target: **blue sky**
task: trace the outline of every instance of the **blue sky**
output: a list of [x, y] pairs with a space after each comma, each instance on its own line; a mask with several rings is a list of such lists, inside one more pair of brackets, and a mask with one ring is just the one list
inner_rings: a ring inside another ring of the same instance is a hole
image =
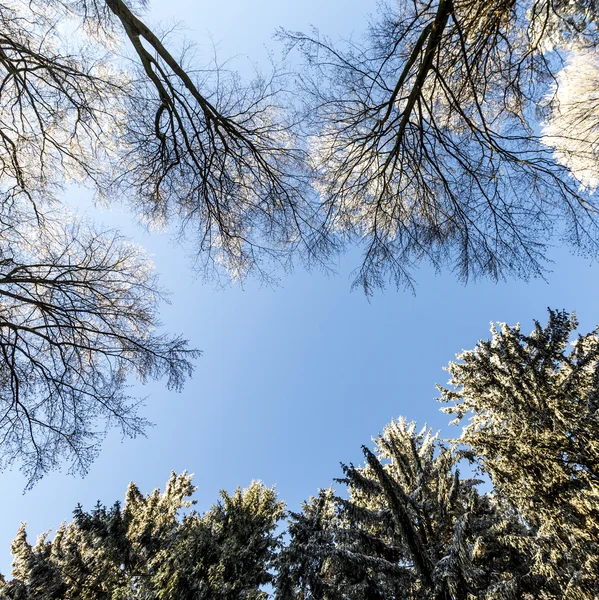
[[[391, 289], [368, 300], [358, 291], [350, 292], [351, 270], [359, 264], [356, 253], [342, 258], [336, 277], [302, 271], [280, 276], [280, 288], [267, 288], [250, 281], [243, 288], [233, 285], [219, 289], [194, 278], [187, 255], [164, 235], [143, 233], [121, 209], [100, 213], [99, 218], [111, 226], [118, 225], [150, 250], [164, 286], [172, 291], [171, 305], [163, 307], [162, 318], [167, 330], [182, 333], [204, 352], [193, 377], [181, 394], [169, 392], [158, 382], [134, 390], [147, 398], [144, 415], [156, 424], [144, 438], [122, 440], [113, 433], [108, 436], [100, 456], [84, 479], [53, 472], [23, 496], [26, 481], [17, 470], [1, 473], [0, 572], [10, 574], [9, 545], [21, 520], [28, 521], [30, 539], [69, 518], [77, 502], [89, 509], [98, 499], [108, 504], [123, 498], [128, 481], [136, 481], [144, 493], [163, 486], [171, 470], [194, 472], [200, 510], [217, 500], [218, 490], [246, 486], [254, 478], [276, 487], [291, 509], [340, 474], [339, 462], [361, 462], [360, 448], [390, 420], [401, 415], [441, 430], [443, 435], [458, 435], [434, 401], [436, 383], [446, 383], [447, 375], [442, 369], [460, 350], [472, 348], [479, 339], [488, 337], [489, 321], [521, 322], [525, 331], [531, 330], [534, 317], [545, 321], [547, 306], [577, 311], [583, 333], [598, 324], [599, 265], [555, 247], [550, 256], [556, 261], [545, 281], [459, 284], [448, 272], [438, 276], [425, 264], [417, 273], [417, 295]], [[336, 37], [359, 31], [375, 2], [307, 1], [301, 3], [224, 1], [220, 3], [197, 3], [190, 0], [152, 0], [155, 19], [185, 20], [187, 38], [198, 36], [200, 52], [210, 31], [222, 55], [246, 54], [257, 61], [263, 60], [273, 30], [278, 26], [304, 30], [311, 23]]]

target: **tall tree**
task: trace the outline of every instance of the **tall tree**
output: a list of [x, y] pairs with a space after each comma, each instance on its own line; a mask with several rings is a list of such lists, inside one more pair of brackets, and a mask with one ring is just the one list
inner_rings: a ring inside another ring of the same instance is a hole
[[19, 0], [0, 3], [0, 19], [5, 30], [0, 65], [4, 74], [0, 128], [3, 132], [0, 144], [6, 157], [0, 176], [12, 196], [37, 194], [44, 202], [54, 186], [75, 176], [93, 185], [101, 196], [126, 200], [146, 221], [160, 225], [174, 220], [197, 241], [198, 258], [209, 266], [223, 265], [235, 276], [241, 277], [269, 256], [283, 258], [310, 233], [310, 209], [306, 194], [307, 164], [276, 96], [279, 85], [276, 76], [259, 78], [244, 86], [236, 75], [214, 65], [203, 70], [168, 51], [167, 41], [152, 31], [141, 19], [146, 2], [115, 0], [58, 0], [26, 2]]
[[52, 542], [42, 536], [33, 548], [27, 543], [24, 526], [20, 529], [13, 544], [13, 580], [0, 584], [0, 598], [12, 599], [29, 598], [66, 600], [155, 598], [177, 600], [207, 598], [225, 600], [259, 600], [267, 597], [261, 587], [273, 580], [270, 571], [279, 542], [275, 532], [277, 522], [284, 515], [284, 504], [277, 500], [274, 490], [254, 481], [246, 490], [238, 489], [231, 495], [221, 491], [221, 500], [202, 515], [192, 511], [181, 517], [181, 509], [188, 509], [194, 502], [187, 499], [194, 493], [190, 475], [171, 475], [163, 494], [156, 490], [145, 498], [134, 484], [130, 484], [123, 507], [118, 503], [109, 508], [99, 504], [89, 513], [77, 507], [73, 522], [60, 526]]
[[72, 221], [64, 214], [61, 222], [55, 218], [42, 224], [12, 223], [2, 234], [2, 241], [6, 243], [0, 263], [0, 463], [1, 468], [20, 460], [31, 485], [46, 472], [60, 465], [62, 458], [70, 461], [71, 470], [85, 472], [98, 450], [106, 428], [115, 425], [126, 435], [134, 436], [143, 431], [146, 421], [137, 414], [138, 401], [127, 392], [127, 377], [132, 374], [144, 383], [149, 378], [166, 377], [168, 388], [180, 389], [192, 369], [190, 360], [199, 353], [189, 348], [185, 339], [160, 333], [157, 310], [163, 296], [144, 251], [114, 232], [98, 230]]
[[0, 1], [0, 367], [0, 468], [21, 460], [30, 484], [66, 459], [73, 470], [84, 472], [96, 454], [106, 426], [118, 425], [127, 436], [142, 432], [145, 421], [136, 415], [137, 400], [126, 394], [128, 375], [136, 375], [141, 381], [166, 376], [169, 387], [179, 388], [192, 369], [191, 359], [198, 354], [180, 337], [159, 333], [158, 307], [163, 296], [146, 253], [114, 232], [96, 229], [58, 207], [58, 195], [65, 184], [82, 181], [103, 191], [116, 163], [115, 149], [130, 78], [99, 54], [100, 45], [76, 44], [72, 20], [87, 9], [82, 3]]
[[344, 466], [345, 478], [338, 480], [348, 486], [348, 497], [334, 497], [331, 492], [323, 492], [304, 506], [302, 513], [292, 515], [289, 546], [281, 553], [277, 596], [282, 600], [299, 597], [318, 600], [342, 598], [373, 599], [396, 598], [454, 600], [476, 597], [509, 598], [525, 594], [531, 585], [526, 576], [527, 557], [502, 541], [502, 536], [527, 536], [514, 513], [477, 492], [475, 480], [461, 479], [456, 467], [460, 455], [442, 444], [426, 428], [417, 433], [414, 424], [399, 420], [388, 425], [376, 440], [376, 454], [364, 447], [365, 467]]
[[531, 335], [522, 334], [519, 326], [492, 326], [492, 340], [479, 342], [475, 349], [461, 354], [449, 367], [451, 388], [441, 388], [441, 400], [450, 404], [445, 410], [459, 422], [468, 416], [460, 441], [473, 450], [493, 482], [496, 494], [513, 505], [536, 534], [535, 568], [537, 573], [547, 579], [548, 593], [537, 597], [594, 598], [599, 594], [597, 579], [599, 547], [599, 330], [571, 339], [578, 323], [574, 316], [562, 311], [549, 310], [549, 323], [543, 327], [538, 321]]
[[[66, 457], [83, 470], [96, 451], [100, 429], [93, 420], [111, 415], [131, 434], [142, 426], [132, 419], [123, 384], [130, 372], [145, 378], [167, 374], [176, 387], [189, 372], [192, 355], [180, 338], [156, 335], [158, 286], [147, 270], [147, 259], [110, 233], [64, 225], [65, 217], [58, 207], [63, 186], [75, 182], [90, 186], [101, 200], [126, 202], [147, 224], [174, 225], [196, 242], [198, 267], [240, 278], [253, 271], [267, 277], [270, 259], [287, 265], [295, 256], [325, 265], [331, 253], [349, 241], [367, 244], [357, 281], [369, 293], [389, 277], [410, 286], [411, 268], [424, 259], [453, 268], [461, 277], [541, 274], [546, 240], [555, 232], [591, 255], [599, 248], [594, 190], [597, 149], [594, 80], [599, 80], [597, 10], [594, 2], [551, 0], [429, 0], [402, 0], [394, 9], [384, 9], [363, 42], [336, 49], [325, 39], [289, 33], [289, 43], [302, 46], [315, 70], [302, 78], [309, 102], [304, 129], [293, 115], [277, 74], [247, 82], [222, 68], [200, 69], [144, 22], [144, 0], [0, 0], [0, 340], [5, 351], [0, 376], [4, 464], [23, 459], [31, 482]], [[113, 313], [124, 326], [119, 336], [112, 329]], [[91, 320], [92, 334], [81, 326]], [[134, 280], [132, 262], [141, 275]], [[41, 247], [43, 264], [35, 262]]]
[[[4, 161], [1, 175], [10, 194], [46, 198], [50, 189], [68, 177], [84, 178], [108, 196], [126, 197], [143, 218], [156, 223], [177, 221], [197, 242], [199, 264], [225, 268], [235, 276], [262, 269], [265, 258], [287, 261], [295, 251], [308, 260], [322, 260], [346, 239], [365, 241], [367, 254], [357, 280], [369, 291], [390, 276], [409, 286], [412, 266], [427, 257], [438, 267], [448, 264], [464, 279], [477, 275], [532, 274], [543, 272], [544, 242], [551, 231], [593, 254], [598, 245], [593, 197], [584, 192], [595, 155], [592, 85], [598, 39], [594, 4], [556, 0], [501, 1], [461, 0], [404, 1], [383, 9], [363, 42], [336, 49], [325, 39], [289, 33], [288, 41], [303, 46], [315, 71], [314, 79], [303, 79], [310, 99], [305, 116], [312, 137], [307, 152], [295, 121], [289, 119], [276, 75], [245, 85], [235, 75], [215, 68], [215, 78], [170, 51], [168, 41], [155, 34], [142, 19], [145, 2], [116, 0], [52, 0], [48, 2], [2, 2], [0, 16], [6, 32], [0, 63], [5, 75], [2, 120]], [[566, 56], [583, 58], [588, 69], [574, 69], [589, 91], [574, 99], [564, 68]], [[81, 25], [88, 38], [77, 54], [67, 52], [63, 32]], [[309, 183], [321, 196], [320, 212], [312, 199]], [[132, 66], [125, 68], [117, 53], [129, 54]], [[539, 121], [547, 122], [543, 136], [538, 135]]]
[[[496, 279], [511, 273], [525, 277], [542, 272], [547, 240], [554, 234], [594, 256], [597, 252], [596, 199], [583, 190], [597, 165], [597, 105], [594, 85], [599, 67], [598, 8], [594, 2], [551, 0], [403, 0], [383, 6], [364, 37], [337, 45], [319, 34], [285, 33], [284, 40], [303, 49], [308, 67], [300, 76], [307, 104], [306, 115], [317, 184], [327, 221], [327, 227], [363, 244], [364, 259], [356, 280], [368, 293], [391, 278], [401, 285], [412, 286], [412, 268], [426, 259], [437, 268], [448, 266], [463, 280], [487, 274]], [[583, 51], [586, 70], [576, 69], [577, 82], [583, 81], [583, 93], [559, 74], [569, 55]], [[545, 136], [538, 130], [547, 121]]]

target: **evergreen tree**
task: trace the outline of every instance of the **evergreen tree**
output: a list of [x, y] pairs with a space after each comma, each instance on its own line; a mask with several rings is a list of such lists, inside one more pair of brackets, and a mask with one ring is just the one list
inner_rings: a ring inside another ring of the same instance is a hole
[[562, 311], [549, 310], [549, 323], [544, 327], [536, 322], [534, 331], [528, 336], [522, 334], [519, 326], [492, 326], [492, 340], [479, 342], [475, 349], [457, 356], [460, 361], [449, 364], [452, 389], [441, 388], [441, 400], [450, 404], [445, 410], [456, 417], [455, 422], [471, 417], [460, 438], [481, 461], [482, 468], [491, 478], [497, 494], [515, 507], [535, 535], [533, 571], [547, 582], [537, 598], [599, 598], [599, 451], [599, 329], [569, 341], [578, 324], [575, 316]]
[[254, 482], [244, 490], [237, 488], [231, 496], [222, 490], [221, 499], [203, 517], [193, 514], [185, 518], [172, 543], [155, 561], [156, 569], [152, 584], [159, 593], [158, 598], [216, 598], [224, 600], [244, 599], [257, 600], [265, 598], [266, 594], [260, 587], [273, 581], [270, 571], [279, 543], [274, 533], [277, 521], [284, 517], [284, 504], [278, 500], [273, 489], [266, 488], [260, 483]]
[[310, 498], [308, 502], [302, 503], [301, 512], [291, 512], [288, 525], [289, 543], [279, 555], [277, 565], [276, 600], [291, 600], [297, 598], [304, 600], [316, 600], [340, 597], [339, 588], [339, 578], [335, 577], [342, 565], [339, 561], [335, 561], [335, 531], [341, 527], [337, 514], [337, 508], [333, 488], [320, 490], [318, 496]]
[[202, 515], [192, 511], [180, 518], [180, 510], [190, 508], [194, 501], [188, 500], [195, 490], [189, 475], [173, 473], [163, 494], [157, 490], [144, 497], [133, 483], [129, 485], [124, 506], [117, 503], [110, 508], [98, 504], [90, 513], [77, 506], [72, 522], [59, 528], [52, 543], [43, 536], [33, 548], [27, 543], [24, 525], [19, 531], [13, 545], [13, 581], [0, 583], [0, 598], [15, 600], [80, 600], [187, 599], [258, 600], [266, 596], [260, 587], [272, 581], [270, 570], [279, 541], [274, 533], [277, 521], [284, 515], [284, 504], [277, 500], [275, 491], [255, 481], [245, 490], [238, 489], [231, 495], [221, 491], [221, 500]]
[[526, 573], [526, 557], [502, 542], [502, 536], [521, 535], [525, 532], [510, 511], [505, 512], [492, 498], [480, 495], [476, 490], [477, 480], [460, 478], [457, 465], [461, 455], [443, 444], [426, 429], [417, 432], [414, 425], [401, 419], [390, 423], [376, 440], [376, 453], [363, 447], [366, 463], [364, 467], [344, 466], [345, 477], [339, 481], [348, 486], [349, 497], [342, 498], [325, 491], [305, 505], [302, 513], [292, 515], [289, 547], [281, 554], [277, 596], [282, 600], [295, 597], [320, 599], [347, 598], [357, 599], [422, 598], [444, 600], [478, 597], [501, 598], [525, 593], [530, 582], [519, 576]]
[[62, 598], [65, 591], [65, 586], [58, 568], [49, 559], [51, 551], [51, 544], [46, 541], [47, 534], [41, 535], [33, 548], [27, 540], [25, 524], [21, 524], [16, 536], [11, 545], [11, 550], [13, 557], [12, 570], [13, 580], [7, 583], [4, 578], [0, 578], [0, 598], [13, 600], [56, 599]]

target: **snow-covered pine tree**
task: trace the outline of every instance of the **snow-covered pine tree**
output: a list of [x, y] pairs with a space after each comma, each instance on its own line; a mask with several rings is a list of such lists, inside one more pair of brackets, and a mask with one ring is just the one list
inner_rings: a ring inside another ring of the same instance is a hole
[[221, 500], [215, 504], [202, 516], [194, 513], [184, 518], [172, 548], [163, 553], [156, 565], [156, 571], [153, 581], [154, 588], [160, 591], [161, 597], [174, 600], [190, 598], [208, 598], [216, 600], [263, 600], [268, 596], [261, 587], [273, 581], [271, 570], [280, 541], [275, 534], [276, 523], [285, 515], [285, 504], [278, 500], [274, 489], [265, 487], [261, 482], [253, 482], [245, 489], [237, 488], [232, 496], [221, 490]]
[[47, 534], [41, 534], [33, 548], [28, 542], [26, 533], [25, 524], [21, 525], [11, 545], [11, 552], [13, 556], [12, 571], [13, 579], [7, 582], [0, 576], [0, 600], [57, 600], [63, 597], [65, 587], [58, 568], [49, 559], [52, 545], [46, 540]]
[[543, 327], [538, 321], [531, 335], [522, 335], [520, 326], [492, 325], [491, 341], [480, 341], [473, 350], [462, 353], [449, 367], [451, 389], [440, 388], [442, 401], [450, 404], [445, 410], [459, 422], [469, 417], [460, 439], [479, 457], [483, 469], [491, 478], [497, 494], [517, 508], [535, 536], [533, 574], [545, 580], [536, 598], [599, 598], [599, 415], [599, 329], [571, 340], [578, 323], [575, 316], [562, 311], [549, 310], [549, 323]]
[[287, 531], [290, 540], [278, 555], [275, 594], [276, 600], [313, 600], [343, 598], [343, 583], [344, 577], [342, 561], [336, 560], [335, 534], [342, 526], [338, 516], [336, 499], [332, 487], [324, 490], [319, 490], [318, 495], [301, 504], [301, 512], [290, 512]]
[[231, 495], [221, 491], [221, 500], [202, 515], [193, 510], [181, 518], [180, 512], [194, 503], [190, 498], [195, 489], [188, 474], [172, 474], [163, 493], [157, 490], [145, 497], [133, 483], [129, 485], [124, 506], [117, 503], [110, 508], [98, 504], [90, 513], [77, 508], [72, 522], [61, 526], [50, 543], [43, 535], [33, 549], [27, 542], [24, 526], [20, 529], [13, 544], [13, 579], [8, 582], [0, 581], [0, 598], [8, 600], [180, 600], [206, 598], [217, 600], [258, 600], [266, 596], [261, 587], [273, 580], [270, 571], [279, 542], [275, 533], [276, 523], [284, 515], [284, 504], [278, 500], [275, 491], [256, 481], [244, 490], [238, 489]]
[[363, 447], [366, 463], [364, 467], [344, 466], [345, 478], [338, 480], [348, 486], [348, 498], [333, 496], [331, 491], [324, 492], [303, 506], [303, 513], [292, 515], [289, 546], [282, 554], [277, 588], [280, 600], [291, 598], [330, 600], [339, 598], [360, 600], [417, 599], [456, 600], [475, 598], [503, 598], [524, 597], [531, 582], [522, 577], [527, 571], [526, 557], [502, 541], [504, 536], [522, 536], [525, 532], [510, 510], [506, 511], [489, 497], [480, 495], [476, 490], [477, 480], [460, 478], [457, 467], [461, 455], [442, 443], [426, 428], [417, 432], [414, 424], [400, 419], [389, 424], [375, 441], [375, 452]]

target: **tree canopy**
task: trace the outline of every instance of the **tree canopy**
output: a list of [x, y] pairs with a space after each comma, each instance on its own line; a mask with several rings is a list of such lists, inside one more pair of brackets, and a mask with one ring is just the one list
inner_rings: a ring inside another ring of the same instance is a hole
[[[459, 278], [542, 275], [548, 241], [556, 234], [588, 254], [596, 255], [597, 239], [593, 170], [596, 153], [595, 85], [597, 66], [596, 11], [593, 4], [555, 0], [484, 2], [480, 0], [401, 1], [381, 8], [362, 39], [337, 47], [320, 35], [283, 34], [289, 45], [302, 47], [310, 69], [297, 74], [301, 89], [291, 91], [276, 72], [247, 82], [222, 68], [193, 63], [185, 51], [179, 57], [169, 50], [169, 39], [152, 31], [143, 21], [146, 2], [115, 0], [54, 0], [47, 2], [12, 0], [0, 6], [4, 35], [0, 61], [4, 74], [1, 121], [3, 158], [1, 177], [7, 207], [24, 204], [38, 213], [66, 180], [77, 180], [92, 186], [102, 198], [124, 201], [148, 223], [174, 225], [196, 242], [197, 266], [241, 278], [253, 271], [267, 277], [270, 258], [286, 265], [295, 257], [322, 265], [345, 244], [363, 244], [366, 252], [356, 280], [368, 293], [391, 277], [400, 285], [411, 285], [413, 268], [423, 260], [454, 270]], [[306, 110], [298, 110], [297, 92], [302, 92]]]
[[115, 233], [77, 222], [61, 205], [61, 192], [70, 184], [90, 187], [98, 201], [124, 203], [148, 225], [168, 226], [194, 242], [196, 265], [209, 276], [223, 272], [239, 280], [251, 273], [269, 279], [271, 262], [290, 267], [296, 259], [330, 268], [332, 256], [347, 245], [361, 244], [366, 251], [355, 281], [368, 293], [388, 280], [411, 287], [414, 267], [424, 260], [452, 269], [462, 279], [486, 275], [496, 279], [511, 273], [526, 277], [543, 273], [547, 241], [559, 234], [584, 254], [597, 254], [596, 159], [597, 12], [593, 3], [531, 0], [524, 3], [471, 0], [403, 1], [382, 8], [362, 39], [337, 47], [321, 36], [285, 33], [288, 44], [302, 48], [309, 68], [286, 78], [276, 71], [247, 81], [218, 65], [203, 65], [145, 24], [146, 2], [117, 0], [1, 0], [0, 5], [0, 306], [2, 465], [21, 460], [31, 482], [66, 459], [75, 470], [85, 471], [96, 452], [103, 422], [119, 424], [127, 435], [144, 430], [124, 389], [127, 377], [167, 377], [171, 387], [180, 387], [196, 354], [181, 337], [157, 333], [160, 290], [144, 253]]
[[[599, 186], [599, 7], [588, 0], [402, 0], [382, 6], [361, 38], [336, 45], [318, 33], [280, 32], [289, 49], [299, 48], [306, 63], [295, 73], [274, 71], [247, 81], [217, 64], [201, 65], [145, 23], [146, 0], [0, 0], [0, 469], [19, 463], [31, 484], [66, 461], [72, 471], [86, 473], [109, 426], [135, 437], [147, 425], [128, 389], [130, 380], [166, 379], [167, 388], [181, 389], [199, 354], [183, 337], [162, 332], [158, 312], [165, 297], [145, 251], [118, 233], [82, 220], [61, 201], [68, 185], [87, 187], [98, 203], [123, 203], [148, 226], [166, 227], [194, 243], [195, 265], [208, 277], [269, 277], [273, 266], [291, 267], [296, 261], [329, 268], [338, 252], [358, 244], [364, 251], [355, 282], [368, 294], [390, 282], [412, 288], [414, 268], [426, 261], [461, 278], [543, 275], [549, 244], [558, 237], [586, 256], [598, 257], [599, 243], [596, 191]], [[0, 582], [0, 598], [265, 598], [270, 584], [278, 599], [345, 599], [594, 598], [599, 597], [599, 329], [571, 341], [577, 320], [566, 312], [550, 311], [549, 323], [526, 336], [505, 324], [449, 366], [450, 386], [439, 390], [457, 424], [470, 417], [459, 438], [447, 441], [402, 419], [389, 423], [364, 454], [364, 466], [343, 465], [345, 491], [322, 490], [290, 516], [286, 543], [274, 532], [285, 511], [273, 490], [256, 483], [227, 495], [202, 516], [190, 510], [191, 478], [172, 475], [165, 491], [144, 497], [132, 483], [123, 504], [76, 510], [73, 521], [30, 546], [23, 526], [13, 544], [13, 580]], [[459, 475], [466, 465], [490, 479], [491, 492], [474, 478]]]
[[3, 232], [2, 240], [9, 244], [0, 265], [0, 468], [20, 460], [31, 484], [66, 458], [74, 471], [85, 472], [98, 450], [106, 426], [116, 426], [126, 435], [134, 436], [144, 430], [146, 421], [136, 413], [138, 401], [127, 392], [127, 376], [133, 374], [141, 380], [166, 377], [168, 388], [179, 389], [192, 369], [190, 359], [197, 355], [183, 338], [158, 332], [157, 308], [161, 299], [161, 291], [144, 252], [114, 232], [94, 229], [68, 219], [45, 221], [43, 226], [15, 223]]
[[597, 9], [594, 3], [556, 0], [497, 1], [475, 0], [403, 0], [382, 5], [365, 35], [339, 45], [319, 33], [284, 32], [282, 36], [291, 48], [298, 46], [305, 56], [306, 70], [299, 76], [307, 107], [304, 113], [315, 170], [315, 182], [326, 218], [326, 228], [361, 244], [365, 254], [355, 282], [369, 292], [391, 280], [402, 286], [412, 286], [414, 267], [426, 260], [439, 269], [451, 268], [463, 282], [483, 275], [498, 279], [510, 274], [525, 277], [543, 274], [548, 241], [557, 237], [596, 257], [597, 249], [597, 205], [590, 192], [596, 187], [597, 127], [596, 88], [598, 61]]

